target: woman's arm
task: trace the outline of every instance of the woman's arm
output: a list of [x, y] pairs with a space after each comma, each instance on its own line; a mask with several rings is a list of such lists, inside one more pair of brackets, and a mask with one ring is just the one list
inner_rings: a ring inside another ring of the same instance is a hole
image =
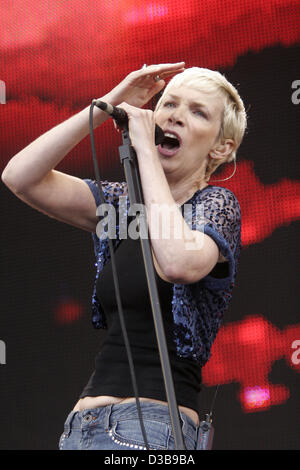
[[[48, 216], [88, 231], [94, 231], [97, 223], [96, 210], [94, 199], [87, 185], [79, 178], [54, 170], [60, 162], [87, 134], [89, 130], [89, 109], [87, 108], [45, 133], [13, 157], [8, 163], [2, 174], [2, 180], [6, 185], [19, 199]], [[94, 127], [98, 126], [108, 118], [101, 110], [95, 110]]]
[[[208, 236], [201, 232], [190, 229], [184, 219], [178, 206], [173, 197], [159, 158], [154, 142], [154, 124], [153, 113], [150, 111], [133, 108], [124, 103], [120, 106], [126, 109], [129, 116], [129, 125], [131, 140], [137, 154], [144, 199], [147, 211], [147, 217], [156, 270], [164, 280], [174, 283], [193, 283], [204, 277], [211, 271], [218, 261], [219, 251], [217, 244]], [[171, 237], [166, 237], [162, 231], [163, 226], [170, 231]]]
[[[94, 231], [97, 223], [95, 201], [87, 185], [81, 179], [53, 170], [61, 161], [89, 132], [89, 106], [62, 123], [56, 126], [38, 138], [17, 154], [9, 161], [2, 174], [2, 180], [15, 195], [28, 204], [51, 217], [89, 231]], [[167, 76], [182, 71], [183, 64], [170, 64], [154, 65], [130, 74], [109, 93], [100, 99], [116, 106], [125, 100], [135, 106], [142, 106], [151, 99], [153, 95], [162, 89], [165, 84], [163, 80], [155, 82], [152, 77], [156, 75]], [[100, 125], [108, 118], [107, 114], [95, 107], [94, 114], [94, 128]]]
[[219, 250], [216, 244], [210, 237], [199, 231], [190, 229], [185, 221], [179, 208], [173, 197], [157, 154], [145, 151], [143, 157], [139, 159], [139, 167], [143, 190], [144, 199], [147, 210], [149, 229], [153, 251], [157, 262], [156, 267], [158, 273], [163, 279], [173, 283], [183, 284], [196, 282], [207, 275], [217, 263], [219, 255]]

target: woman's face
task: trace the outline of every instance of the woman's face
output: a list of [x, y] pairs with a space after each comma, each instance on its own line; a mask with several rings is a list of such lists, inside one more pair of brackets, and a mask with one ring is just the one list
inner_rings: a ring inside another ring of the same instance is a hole
[[178, 87], [174, 85], [164, 95], [159, 107], [155, 112], [155, 121], [163, 130], [166, 136], [165, 141], [157, 147], [160, 159], [165, 172], [166, 176], [175, 180], [182, 179], [198, 178], [204, 175], [207, 163], [207, 158], [210, 151], [216, 146], [217, 138], [219, 134], [223, 109], [224, 105], [222, 96], [219, 93], [203, 91], [183, 85]]

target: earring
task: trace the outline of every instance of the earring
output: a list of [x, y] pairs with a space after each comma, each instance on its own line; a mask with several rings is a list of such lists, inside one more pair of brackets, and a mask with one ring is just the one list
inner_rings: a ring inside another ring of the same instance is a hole
[[234, 157], [234, 170], [232, 174], [228, 177], [224, 179], [220, 180], [213, 180], [212, 183], [217, 182], [221, 182], [231, 179], [234, 175], [236, 171], [237, 167], [236, 164], [236, 160]]

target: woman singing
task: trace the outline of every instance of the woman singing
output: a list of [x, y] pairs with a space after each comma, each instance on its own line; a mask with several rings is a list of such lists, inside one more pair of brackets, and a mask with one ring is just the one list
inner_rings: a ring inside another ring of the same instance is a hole
[[[218, 72], [196, 67], [184, 70], [185, 63], [152, 65], [131, 73], [101, 100], [127, 110], [131, 141], [137, 155], [157, 283], [183, 437], [187, 449], [196, 449], [198, 425], [197, 396], [200, 390], [202, 368], [210, 358], [210, 351], [231, 298], [238, 265], [241, 227], [239, 203], [231, 190], [210, 184], [210, 177], [219, 166], [228, 162], [234, 162], [246, 128], [246, 114], [243, 103], [236, 89]], [[77, 178], [54, 170], [60, 161], [89, 133], [89, 111], [88, 107], [38, 138], [10, 160], [2, 175], [2, 180], [21, 200], [49, 216], [92, 233], [97, 269], [92, 301], [94, 327], [107, 329], [103, 346], [96, 358], [94, 371], [73, 409], [68, 415], [59, 444], [60, 449], [98, 449], [115, 450], [145, 449], [116, 302], [108, 245], [108, 241], [97, 236], [96, 229], [99, 220], [95, 210], [100, 204], [98, 185], [94, 180]], [[114, 245], [124, 315], [135, 369], [143, 419], [149, 448], [157, 450], [174, 449], [174, 441], [167, 403], [141, 250], [140, 241], [129, 237], [124, 240], [117, 236]], [[106, 201], [120, 213], [120, 196], [127, 196], [127, 183], [102, 181], [101, 185]], [[154, 111], [140, 109], [165, 86], [164, 91]], [[95, 107], [94, 114], [94, 128], [100, 126], [109, 116]], [[163, 129], [165, 137], [161, 145], [155, 146], [154, 134], [155, 123]], [[167, 219], [171, 236], [164, 236], [162, 226]], [[191, 224], [184, 217], [186, 206], [191, 210]], [[173, 76], [166, 88], [165, 78]]]

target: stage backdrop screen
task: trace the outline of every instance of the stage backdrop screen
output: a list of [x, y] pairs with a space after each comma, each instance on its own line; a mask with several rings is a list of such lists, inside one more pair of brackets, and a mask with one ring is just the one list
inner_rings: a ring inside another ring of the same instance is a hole
[[[201, 420], [209, 410], [218, 385], [212, 423], [215, 429], [213, 449], [299, 449], [300, 384], [299, 253], [299, 216], [300, 210], [299, 157], [300, 92], [299, 49], [300, 3], [294, 0], [105, 0], [98, 2], [83, 0], [58, 1], [1, 0], [0, 81], [0, 122], [1, 172], [12, 157], [40, 135], [91, 104], [92, 99], [102, 97], [132, 71], [151, 64], [185, 61], [187, 67], [198, 66], [220, 71], [236, 86], [246, 106], [249, 124], [244, 140], [238, 151], [236, 174], [228, 181], [214, 183], [233, 190], [240, 203], [242, 214], [242, 247], [239, 269], [232, 300], [214, 344], [211, 358], [202, 371], [203, 383], [198, 402]], [[106, 332], [93, 329], [91, 322], [91, 300], [96, 267], [91, 234], [46, 216], [18, 198], [1, 181], [1, 292], [0, 341], [0, 449], [57, 449], [64, 421], [74, 405], [94, 368], [94, 361]], [[110, 119], [94, 132], [101, 180], [125, 181], [118, 150], [121, 138]], [[57, 165], [56, 170], [81, 178], [95, 178], [90, 140], [88, 135]], [[212, 176], [212, 181], [228, 178], [234, 166], [230, 164]], [[154, 101], [147, 107], [153, 109]]]

